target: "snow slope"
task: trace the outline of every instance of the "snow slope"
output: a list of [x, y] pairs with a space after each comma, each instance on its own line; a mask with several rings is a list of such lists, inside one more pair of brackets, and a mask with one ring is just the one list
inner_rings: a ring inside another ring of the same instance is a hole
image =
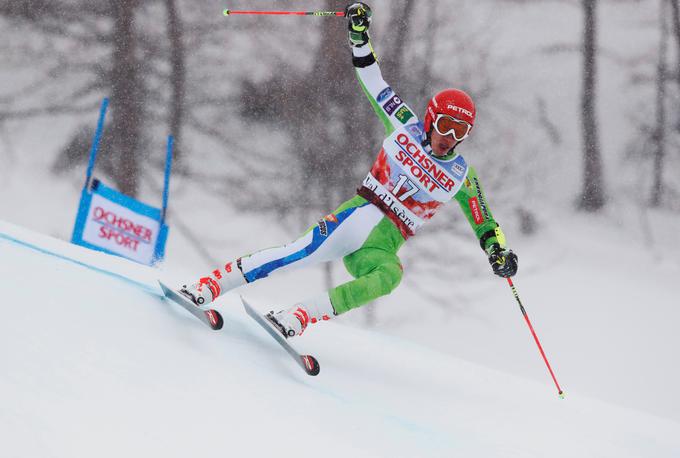
[[316, 378], [306, 376], [273, 341], [242, 312], [235, 294], [224, 300], [222, 310], [226, 323], [222, 331], [213, 333], [180, 308], [161, 300], [153, 279], [159, 272], [106, 255], [92, 252], [0, 222], [0, 283], [3, 293], [0, 327], [0, 394], [0, 454], [5, 457], [174, 456], [275, 456], [562, 457], [680, 457], [680, 424], [568, 393], [563, 401], [543, 385], [457, 359], [400, 339], [331, 322], [318, 324], [294, 343], [318, 357], [322, 373]]
[[[625, 147], [639, 127], [629, 114], [652, 114], [653, 87], [632, 83], [631, 77], [653, 73], [654, 62], [645, 63], [657, 50], [657, 2], [646, 1], [602, 3], [599, 37], [603, 54], [599, 64], [599, 121], [609, 202], [603, 215], [575, 214], [572, 204], [581, 184], [580, 121], [577, 103], [580, 87], [580, 57], [576, 47], [581, 39], [582, 17], [575, 2], [457, 2], [452, 30], [485, 32], [475, 36], [481, 42], [489, 40], [490, 64], [497, 96], [480, 106], [480, 123], [464, 153], [484, 176], [484, 184], [503, 164], [480, 168], [480, 160], [493, 154], [494, 161], [513, 155], [506, 142], [485, 152], [475, 145], [477, 134], [488, 131], [490, 124], [485, 118], [502, 106], [519, 108], [530, 116], [518, 123], [516, 116], [507, 116], [504, 125], [517, 153], [532, 153], [530, 173], [518, 178], [534, 184], [532, 196], [517, 195], [512, 180], [489, 192], [492, 209], [521, 261], [516, 284], [559, 379], [568, 393], [576, 392], [680, 422], [680, 398], [674, 394], [680, 382], [678, 359], [680, 310], [678, 304], [680, 265], [676, 240], [680, 225], [678, 212], [645, 210], [643, 198], [650, 186], [651, 162], [626, 156]], [[374, 329], [413, 340], [454, 357], [534, 380], [548, 393], [553, 387], [505, 282], [491, 276], [487, 262], [470, 233], [452, 237], [429, 233], [430, 225], [400, 251], [406, 274], [399, 288], [388, 297], [337, 319], [344, 325], [363, 326], [370, 316]], [[0, 218], [66, 240], [70, 237], [86, 164], [58, 177], [49, 172], [59, 150], [80, 122], [89, 124], [93, 133], [97, 110], [74, 117], [52, 116], [36, 119], [6, 120], [0, 127]], [[238, 213], [219, 191], [221, 184], [176, 174], [171, 183], [166, 273], [178, 281], [195, 278], [234, 256], [290, 241], [319, 216], [285, 227], [273, 214]], [[258, 303], [287, 305], [325, 289], [322, 267], [274, 276], [245, 290]], [[218, 50], [245, 72], [256, 71], [263, 78], [279, 69], [279, 59], [253, 61], [243, 68], [243, 57], [253, 54], [238, 29], [225, 41], [234, 45]], [[231, 163], [221, 156], [234, 145], [215, 145], [209, 138], [185, 138], [184, 145], [201, 171], [204, 156], [231, 173]], [[524, 128], [536, 120], [535, 97], [545, 98], [547, 120], [560, 129], [561, 145], [550, 145], [540, 130]], [[375, 39], [379, 54], [387, 51], [391, 19], [385, 15], [387, 0], [375, 2]], [[539, 233], [530, 237], [519, 234], [515, 205], [531, 208], [539, 220]], [[152, 205], [160, 204], [160, 171], [146, 176], [140, 199]], [[437, 64], [457, 66], [460, 58], [474, 58], [474, 53], [459, 47], [459, 41], [442, 40], [458, 58]], [[437, 264], [418, 263], [422, 247], [441, 251]], [[3, 80], [9, 88], [26, 77], [8, 66]], [[214, 261], [197, 249], [180, 225], [189, 226]], [[277, 133], [267, 132], [259, 140], [284, 147]], [[460, 220], [462, 215], [451, 206], [437, 218]], [[229, 69], [208, 76], [230, 86]], [[342, 266], [336, 262], [333, 285], [347, 278]], [[408, 90], [408, 80], [387, 78], [397, 87]], [[164, 156], [164, 144], [150, 152], [159, 162]], [[277, 56], [290, 55], [284, 43], [273, 51]], [[680, 175], [669, 165], [666, 180]], [[350, 197], [356, 185], [349, 182], [345, 199]], [[234, 135], [240, 132], [224, 125], [224, 131]], [[15, 40], [26, 41], [23, 30]], [[165, 131], [154, 137], [163, 142]]]

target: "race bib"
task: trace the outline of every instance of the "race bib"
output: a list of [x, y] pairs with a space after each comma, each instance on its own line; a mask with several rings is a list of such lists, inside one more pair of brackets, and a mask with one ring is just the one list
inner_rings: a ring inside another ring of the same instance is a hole
[[467, 165], [462, 157], [458, 155], [448, 160], [440, 160], [427, 153], [408, 131], [403, 127], [396, 130], [384, 140], [382, 148], [370, 172], [362, 184], [374, 193], [391, 211], [409, 232], [413, 233], [436, 213], [439, 207], [453, 198], [460, 189], [467, 174]]

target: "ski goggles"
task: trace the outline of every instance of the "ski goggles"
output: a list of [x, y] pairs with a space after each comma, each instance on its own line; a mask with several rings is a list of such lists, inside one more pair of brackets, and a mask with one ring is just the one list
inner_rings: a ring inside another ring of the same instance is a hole
[[434, 127], [439, 134], [444, 136], [452, 134], [456, 141], [462, 141], [469, 135], [472, 125], [464, 121], [456, 119], [448, 115], [439, 113], [436, 117], [434, 123]]

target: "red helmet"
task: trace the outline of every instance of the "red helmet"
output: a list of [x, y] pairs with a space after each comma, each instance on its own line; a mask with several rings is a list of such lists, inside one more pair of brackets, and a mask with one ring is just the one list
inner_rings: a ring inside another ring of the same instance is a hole
[[473, 126], [475, 121], [476, 111], [474, 103], [469, 95], [464, 91], [457, 89], [446, 89], [436, 94], [428, 103], [424, 120], [424, 130], [428, 134], [438, 114], [444, 114], [465, 122]]

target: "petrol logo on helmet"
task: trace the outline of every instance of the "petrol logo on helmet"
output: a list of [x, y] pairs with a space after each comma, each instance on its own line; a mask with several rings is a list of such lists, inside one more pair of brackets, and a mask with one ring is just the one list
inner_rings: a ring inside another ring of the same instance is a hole
[[472, 112], [461, 107], [456, 106], [451, 104], [447, 104], [447, 109], [454, 111], [456, 111], [464, 114], [470, 117], [474, 117], [473, 116]]

